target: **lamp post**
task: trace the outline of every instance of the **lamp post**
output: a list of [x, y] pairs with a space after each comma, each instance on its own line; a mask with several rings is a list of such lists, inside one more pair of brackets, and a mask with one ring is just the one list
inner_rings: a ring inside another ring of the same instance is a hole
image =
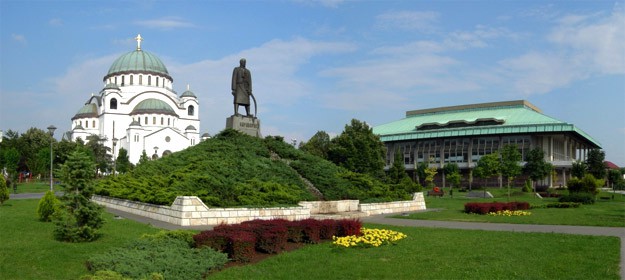
[[116, 145], [118, 141], [117, 137], [112, 139], [113, 145], [113, 176], [117, 175], [116, 174], [116, 156], [115, 158], [116, 150]]
[[53, 191], [53, 144], [53, 138], [54, 132], [56, 129], [57, 128], [53, 125], [49, 125], [51, 126], [47, 127], [49, 133], [51, 137], [50, 144], [50, 191]]

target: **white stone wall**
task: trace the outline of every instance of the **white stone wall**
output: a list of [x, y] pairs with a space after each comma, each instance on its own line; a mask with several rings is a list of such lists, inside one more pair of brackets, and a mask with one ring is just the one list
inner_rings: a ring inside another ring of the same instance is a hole
[[196, 196], [178, 196], [171, 206], [162, 206], [102, 196], [93, 196], [91, 200], [106, 207], [141, 216], [181, 226], [194, 226], [228, 224], [235, 224], [250, 220], [261, 219], [267, 220], [272, 219], [300, 220], [310, 218], [314, 215], [318, 217], [328, 214], [340, 214], [338, 215], [329, 215], [324, 218], [341, 218], [341, 213], [347, 214], [357, 212], [363, 216], [406, 212], [426, 209], [423, 193], [415, 193], [412, 201], [398, 201], [394, 202], [361, 204], [356, 200], [330, 201], [299, 202], [300, 206], [290, 207], [256, 208], [209, 208]]

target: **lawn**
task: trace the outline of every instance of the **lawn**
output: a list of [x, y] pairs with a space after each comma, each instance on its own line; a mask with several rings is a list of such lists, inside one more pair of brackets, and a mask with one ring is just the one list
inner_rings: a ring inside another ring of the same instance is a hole
[[137, 238], [145, 233], [153, 233], [159, 231], [153, 227], [128, 220], [117, 220], [110, 214], [106, 213], [106, 223], [102, 229], [103, 237], [97, 241], [90, 243], [66, 243], [55, 241], [52, 235], [54, 224], [38, 222], [36, 212], [38, 200], [34, 199], [27, 200], [7, 200], [0, 210], [0, 279], [77, 279], [88, 272], [84, 264], [85, 260], [94, 253], [103, 252]]
[[[466, 193], [456, 192], [453, 198], [446, 196], [441, 198], [435, 197], [426, 197], [426, 205], [428, 209], [434, 209], [438, 211], [415, 213], [408, 216], [397, 216], [397, 218], [474, 222], [510, 223], [527, 224], [570, 225], [615, 227], [625, 227], [625, 195], [619, 194], [614, 194], [614, 199], [605, 200], [599, 198], [604, 197], [612, 198], [613, 193], [602, 192], [598, 195], [596, 203], [592, 205], [583, 205], [578, 208], [563, 209], [559, 208], [536, 208], [529, 210], [532, 215], [512, 217], [469, 214], [463, 212], [465, 203], [472, 202], [491, 202], [495, 201], [508, 202], [507, 191], [498, 189], [491, 189], [490, 191], [496, 198], [489, 199], [466, 198]], [[537, 198], [533, 194], [516, 191], [512, 195], [509, 201], [528, 201], [532, 207], [557, 202], [557, 198]]]
[[[619, 279], [620, 240], [615, 237], [606, 237], [532, 233], [496, 232], [465, 230], [418, 228], [366, 225], [372, 227], [393, 229], [409, 235], [395, 246], [365, 249], [358, 248], [348, 249], [333, 248], [329, 243], [308, 246], [296, 251], [280, 254], [256, 264], [229, 268], [211, 275], [210, 279], [315, 279], [319, 278], [336, 279], [466, 279], [470, 278], [493, 279], [551, 279], [555, 278], [578, 279]], [[157, 229], [128, 220], [118, 220], [107, 214], [107, 222], [102, 231], [104, 235], [100, 240], [91, 243], [71, 244], [54, 241], [52, 237], [53, 224], [36, 221], [35, 211], [38, 200], [9, 200], [0, 210], [0, 279], [76, 279], [87, 272], [83, 262], [91, 255], [117, 247], [146, 233], [155, 233]]]
[[[42, 181], [43, 182], [31, 181], [33, 182], [29, 182], [19, 183], [17, 185], [17, 193], [42, 193], [48, 191], [50, 188], [50, 184], [48, 180], [48, 182]], [[61, 189], [60, 185], [57, 184], [53, 186], [55, 190], [59, 190]], [[14, 193], [14, 191], [11, 186], [9, 189], [10, 193]]]
[[[615, 237], [604, 237], [538, 233], [492, 232], [473, 230], [462, 230], [382, 226], [408, 234], [407, 238], [394, 245], [375, 248], [333, 248], [330, 243], [308, 246], [296, 251], [280, 254], [256, 264], [239, 267], [232, 267], [211, 275], [208, 279], [619, 279], [619, 239]], [[367, 225], [373, 227], [382, 228], [380, 225]]]

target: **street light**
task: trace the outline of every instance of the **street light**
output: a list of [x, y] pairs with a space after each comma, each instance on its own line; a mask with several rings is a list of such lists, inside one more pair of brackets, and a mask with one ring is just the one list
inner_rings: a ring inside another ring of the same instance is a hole
[[113, 176], [115, 176], [116, 172], [116, 159], [115, 157], [116, 145], [118, 141], [117, 137], [112, 139], [113, 143], [113, 168], [114, 166], [113, 172]]
[[47, 127], [49, 133], [51, 137], [50, 144], [50, 191], [53, 191], [53, 145], [52, 147], [53, 142], [53, 138], [54, 132], [56, 129], [57, 128], [53, 125], [49, 125], [51, 126]]

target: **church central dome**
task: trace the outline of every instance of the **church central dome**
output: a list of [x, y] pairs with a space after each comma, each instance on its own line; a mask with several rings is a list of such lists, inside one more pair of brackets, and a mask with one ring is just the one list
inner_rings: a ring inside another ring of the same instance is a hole
[[105, 80], [109, 77], [116, 75], [134, 73], [151, 74], [165, 77], [172, 80], [167, 69], [161, 60], [155, 55], [141, 49], [140, 42], [141, 38], [137, 37], [138, 41], [137, 49], [121, 56], [114, 61], [104, 79]]

